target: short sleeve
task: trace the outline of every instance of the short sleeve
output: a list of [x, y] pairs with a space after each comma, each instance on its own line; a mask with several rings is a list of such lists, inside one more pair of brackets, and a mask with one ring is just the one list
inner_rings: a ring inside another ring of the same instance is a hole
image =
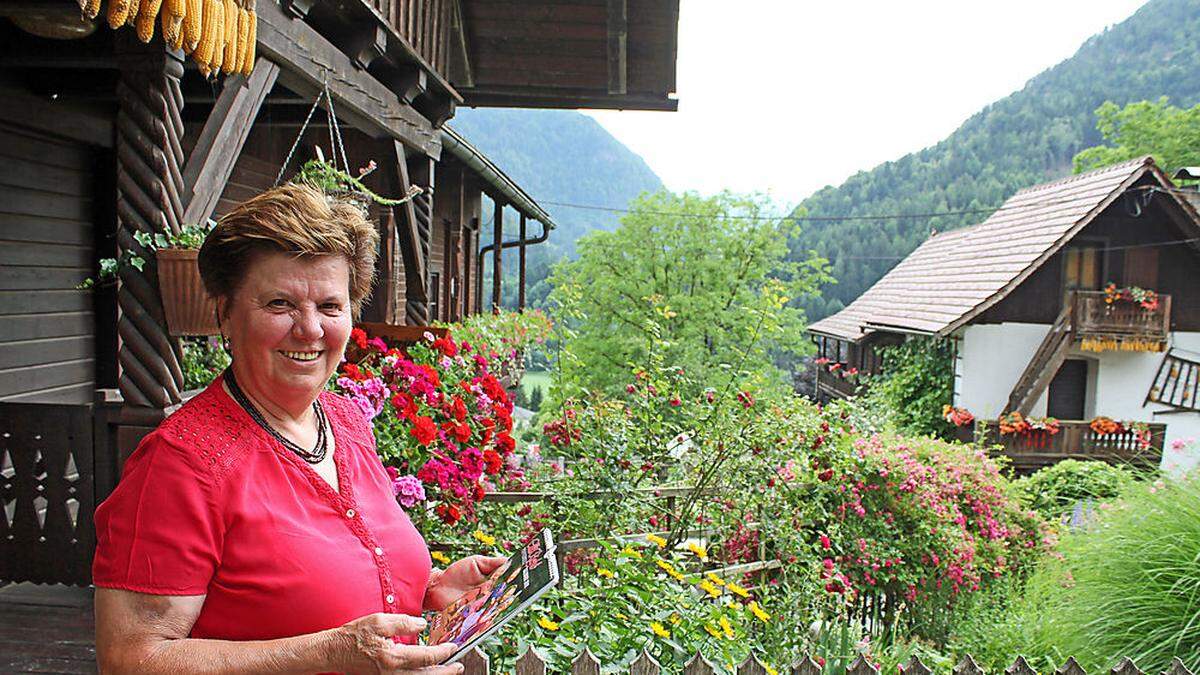
[[93, 582], [95, 586], [162, 595], [204, 595], [220, 563], [224, 526], [211, 478], [198, 470], [194, 454], [170, 440], [161, 429], [146, 437], [126, 463], [122, 477], [113, 493], [95, 511], [97, 547], [93, 564]]

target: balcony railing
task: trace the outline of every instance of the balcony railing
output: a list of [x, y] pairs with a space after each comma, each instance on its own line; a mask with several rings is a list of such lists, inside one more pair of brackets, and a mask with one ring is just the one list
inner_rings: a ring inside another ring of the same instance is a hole
[[1042, 430], [1023, 434], [1000, 435], [997, 420], [979, 421], [976, 431], [976, 439], [987, 448], [999, 447], [994, 452], [1009, 457], [1016, 473], [1027, 474], [1065, 459], [1097, 460], [1119, 465], [1131, 465], [1141, 468], [1157, 468], [1161, 461], [1167, 424], [1148, 423], [1149, 439], [1140, 438], [1137, 432], [1130, 430], [1107, 434], [1097, 434], [1087, 421], [1060, 421], [1060, 432], [1052, 435]]
[[462, 21], [456, 0], [364, 0], [393, 26], [396, 31], [433, 70], [443, 76], [448, 75], [452, 30]]
[[1126, 301], [1107, 302], [1104, 291], [1074, 291], [1072, 295], [1073, 309], [1073, 326], [1077, 337], [1094, 337], [1135, 338], [1164, 341], [1168, 339], [1170, 323], [1171, 295], [1159, 295], [1157, 307], [1149, 310], [1137, 303]]

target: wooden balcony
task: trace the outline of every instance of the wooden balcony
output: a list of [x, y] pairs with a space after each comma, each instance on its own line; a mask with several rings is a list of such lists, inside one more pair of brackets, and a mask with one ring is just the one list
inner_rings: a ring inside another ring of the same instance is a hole
[[1098, 435], [1090, 427], [1088, 421], [1060, 421], [1060, 432], [1053, 435], [1043, 432], [1015, 435], [1000, 435], [997, 420], [977, 423], [976, 434], [977, 442], [988, 448], [992, 454], [1010, 457], [1015, 472], [1024, 475], [1066, 459], [1097, 460], [1116, 465], [1129, 465], [1139, 468], [1153, 469], [1160, 465], [1163, 452], [1166, 424], [1149, 423], [1150, 440], [1148, 447], [1144, 447], [1134, 432], [1128, 431], [1112, 434]]
[[816, 372], [818, 398], [823, 401], [841, 398], [849, 398], [855, 395], [859, 386], [855, 381], [841, 377], [837, 373], [832, 373], [823, 367], [817, 367]]
[[1158, 306], [1154, 309], [1145, 309], [1139, 304], [1127, 301], [1107, 303], [1104, 291], [1074, 291], [1071, 295], [1073, 324], [1076, 339], [1106, 337], [1118, 339], [1140, 339], [1150, 341], [1167, 341], [1170, 330], [1171, 295], [1158, 295]]

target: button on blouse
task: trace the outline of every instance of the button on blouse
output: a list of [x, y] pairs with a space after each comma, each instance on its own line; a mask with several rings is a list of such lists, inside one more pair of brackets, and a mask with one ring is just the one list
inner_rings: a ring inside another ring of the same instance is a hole
[[370, 613], [385, 611], [419, 615], [432, 564], [425, 543], [395, 499], [390, 480], [375, 451], [369, 422], [354, 403], [328, 392], [320, 394], [335, 438], [334, 459], [338, 476], [337, 492], [301, 459], [271, 438], [224, 392], [218, 379], [145, 438], [127, 462], [116, 490], [96, 511], [97, 550], [92, 571], [95, 586], [162, 595], [207, 595], [190, 637], [241, 640], [282, 638], [333, 628]]

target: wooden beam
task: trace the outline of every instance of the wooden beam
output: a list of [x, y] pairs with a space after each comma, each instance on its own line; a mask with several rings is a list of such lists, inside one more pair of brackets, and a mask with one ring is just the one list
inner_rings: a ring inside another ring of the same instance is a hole
[[183, 169], [184, 205], [183, 225], [204, 223], [213, 212], [229, 178], [264, 100], [272, 88], [279, 74], [279, 66], [259, 57], [249, 79], [238, 76], [228, 78], [211, 112]]
[[627, 55], [628, 15], [627, 0], [607, 0], [607, 39], [608, 73], [608, 93], [613, 94], [627, 94]]
[[[427, 264], [421, 244], [421, 237], [418, 229], [413, 201], [409, 199], [400, 207], [402, 219], [397, 228], [400, 234], [401, 248], [406, 269], [406, 291], [422, 301], [428, 300], [428, 291], [425, 281]], [[400, 182], [400, 194], [407, 194], [411, 184], [407, 163], [405, 146], [397, 141], [393, 141], [396, 164]]]
[[350, 58], [304, 22], [290, 18], [275, 2], [263, 2], [258, 5], [258, 42], [261, 53], [282, 68], [278, 80], [300, 95], [315, 95], [327, 83], [335, 98], [339, 115], [348, 118], [365, 131], [375, 130], [377, 136], [389, 136], [435, 159], [440, 158], [440, 136], [431, 123], [410, 106], [401, 102], [395, 94], [368, 73], [356, 67]]
[[504, 204], [497, 198], [493, 196], [494, 206], [493, 233], [493, 251], [492, 312], [498, 313], [501, 309], [502, 275], [503, 212]]
[[519, 240], [521, 243], [518, 249], [519, 253], [518, 286], [518, 312], [523, 312], [526, 305], [526, 278], [527, 256], [527, 245], [525, 244], [527, 232], [527, 218], [525, 214], [521, 212], [519, 224]]
[[368, 69], [375, 60], [385, 57], [387, 50], [387, 31], [381, 24], [363, 24], [350, 39], [348, 52], [351, 56], [354, 63], [361, 69]]
[[428, 91], [428, 76], [424, 69], [412, 64], [407, 64], [389, 70], [385, 73], [381, 73], [379, 77], [389, 89], [397, 93], [398, 97], [406, 103], [410, 104]]

